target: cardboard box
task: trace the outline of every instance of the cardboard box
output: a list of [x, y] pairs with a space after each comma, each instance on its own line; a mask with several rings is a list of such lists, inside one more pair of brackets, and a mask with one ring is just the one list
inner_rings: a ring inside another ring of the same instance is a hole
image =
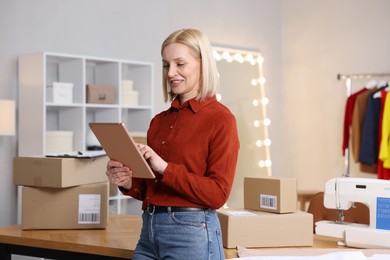
[[107, 226], [108, 216], [108, 181], [98, 183], [65, 188], [47, 188], [22, 186], [22, 229], [89, 229], [104, 228]]
[[276, 247], [299, 246], [313, 246], [313, 216], [308, 213], [299, 211], [294, 213], [284, 214], [280, 214], [242, 209], [221, 209], [217, 211], [221, 225], [223, 241], [223, 246], [227, 248], [234, 248], [238, 246], [249, 247]]
[[248, 209], [278, 213], [289, 213], [297, 211], [297, 185], [296, 178], [261, 177], [244, 177], [244, 208]]
[[114, 104], [115, 100], [115, 88], [114, 86], [106, 85], [96, 85], [91, 84], [87, 85], [87, 98], [86, 102], [88, 103], [109, 104]]
[[14, 157], [14, 171], [13, 175], [15, 184], [20, 185], [42, 187], [46, 187], [61, 188], [100, 182], [107, 181], [106, 170], [106, 166], [109, 159], [106, 155], [94, 158], [84, 158], [80, 159], [74, 158], [38, 157]]

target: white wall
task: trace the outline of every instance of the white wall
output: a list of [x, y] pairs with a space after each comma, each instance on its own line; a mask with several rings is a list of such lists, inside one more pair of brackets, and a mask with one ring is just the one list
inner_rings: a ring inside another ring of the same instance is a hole
[[[382, 0], [356, 0], [346, 1], [330, 0], [326, 1], [318, 0], [304, 0], [294, 1], [284, 0], [282, 6], [282, 81], [280, 94], [278, 98], [281, 119], [284, 127], [276, 130], [278, 141], [281, 136], [284, 143], [273, 147], [274, 163], [281, 167], [280, 172], [274, 171], [275, 174], [288, 174], [298, 177], [298, 183], [299, 189], [323, 189], [324, 182], [331, 177], [338, 177], [345, 172], [344, 159], [341, 152], [342, 130], [346, 97], [345, 82], [336, 80], [337, 73], [373, 73], [390, 72], [390, 63], [388, 59], [390, 52], [389, 44], [390, 40], [389, 28], [390, 20], [390, 1]], [[375, 175], [359, 174], [355, 163], [351, 163], [352, 176], [367, 177], [376, 177]], [[358, 81], [353, 81], [353, 92], [360, 89], [368, 80]]]
[[[167, 107], [163, 102], [161, 92], [160, 45], [164, 38], [174, 30], [184, 27], [196, 27], [204, 30], [214, 44], [241, 48], [263, 50], [266, 61], [268, 83], [279, 90], [280, 50], [280, 11], [281, 1], [269, 0], [207, 0], [189, 1], [175, 0], [153, 1], [131, 0], [66, 0], [0, 0], [0, 99], [17, 99], [17, 55], [24, 53], [42, 51], [48, 51], [104, 57], [151, 61], [155, 63], [155, 113]], [[16, 147], [17, 137], [0, 137], [0, 225], [12, 224], [16, 222], [16, 189], [12, 181], [12, 158], [17, 154]]]

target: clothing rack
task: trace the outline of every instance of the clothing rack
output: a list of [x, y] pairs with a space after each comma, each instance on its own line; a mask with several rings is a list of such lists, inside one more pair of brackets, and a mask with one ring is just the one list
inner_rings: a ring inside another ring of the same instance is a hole
[[341, 73], [337, 74], [337, 79], [340, 80], [344, 80], [348, 78], [355, 79], [373, 78], [390, 77], [390, 73], [367, 73], [349, 74], [339, 74]]
[[[340, 80], [345, 80], [345, 84], [347, 97], [351, 96], [352, 86], [352, 80], [355, 79], [362, 79], [379, 78], [390, 77], [390, 73], [363, 73], [343, 74], [339, 73], [338, 75], [337, 73], [337, 79]], [[345, 151], [345, 161], [344, 159], [345, 167], [345, 172], [342, 177], [350, 177], [350, 156], [349, 147], [347, 147]]]

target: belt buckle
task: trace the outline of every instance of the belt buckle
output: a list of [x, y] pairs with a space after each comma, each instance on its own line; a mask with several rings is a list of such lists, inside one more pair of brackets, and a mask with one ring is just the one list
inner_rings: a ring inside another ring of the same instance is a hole
[[155, 205], [151, 204], [147, 206], [147, 213], [148, 211], [149, 215], [153, 215], [155, 212], [155, 208], [156, 210]]

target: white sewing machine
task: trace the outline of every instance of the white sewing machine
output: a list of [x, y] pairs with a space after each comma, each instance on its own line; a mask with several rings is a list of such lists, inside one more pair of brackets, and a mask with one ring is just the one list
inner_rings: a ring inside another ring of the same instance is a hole
[[[324, 197], [324, 205], [326, 208], [335, 209], [339, 212], [340, 221], [319, 221], [315, 223], [316, 234], [338, 238], [342, 239], [339, 243], [347, 246], [365, 248], [390, 248], [390, 181], [386, 180], [363, 178], [346, 178], [335, 178], [330, 180], [326, 183]], [[370, 213], [370, 225], [344, 222], [342, 211], [350, 208], [354, 206], [354, 202], [361, 202], [368, 206]]]

